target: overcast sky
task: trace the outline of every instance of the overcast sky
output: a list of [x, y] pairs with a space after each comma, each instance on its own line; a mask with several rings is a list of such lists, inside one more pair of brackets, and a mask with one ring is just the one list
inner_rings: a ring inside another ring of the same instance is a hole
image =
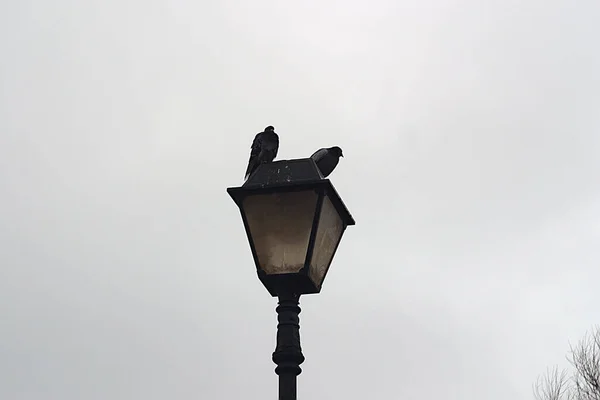
[[225, 188], [241, 185], [253, 136], [269, 124], [280, 134], [280, 159], [306, 157], [319, 147], [340, 145], [346, 155], [330, 178], [358, 223], [347, 230], [320, 295], [301, 298], [301, 338], [306, 361], [299, 379], [299, 399], [531, 400], [531, 383], [551, 365], [564, 365], [569, 341], [575, 342], [600, 319], [600, 157], [600, 3], [596, 0], [430, 0], [312, 1], [233, 0], [5, 1], [0, 3], [0, 398], [4, 400], [59, 400], [276, 399], [278, 387], [271, 356], [275, 346], [276, 302], [258, 282], [239, 213]]

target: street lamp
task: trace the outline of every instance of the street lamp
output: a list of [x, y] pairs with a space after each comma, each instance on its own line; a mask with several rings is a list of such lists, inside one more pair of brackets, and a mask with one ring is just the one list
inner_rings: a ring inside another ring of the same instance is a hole
[[346, 227], [355, 224], [354, 220], [329, 180], [324, 179], [313, 160], [308, 158], [262, 164], [243, 186], [226, 189], [240, 210], [259, 278], [271, 295], [280, 299], [277, 309], [278, 317], [277, 345], [272, 359], [277, 365], [275, 371], [279, 376], [279, 400], [296, 400], [296, 378], [301, 372], [300, 364], [305, 360], [300, 347], [299, 326], [299, 296], [305, 294], [319, 293], [328, 270]]

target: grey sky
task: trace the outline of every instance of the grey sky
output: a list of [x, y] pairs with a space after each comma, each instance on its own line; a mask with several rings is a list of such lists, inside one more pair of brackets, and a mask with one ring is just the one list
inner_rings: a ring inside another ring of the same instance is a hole
[[281, 138], [280, 158], [305, 157], [321, 146], [342, 146], [345, 156], [331, 178], [358, 223], [347, 231], [320, 295], [302, 298], [301, 332], [306, 361], [298, 383], [300, 399], [531, 399], [531, 383], [549, 365], [563, 363], [569, 340], [574, 342], [592, 325], [599, 322], [600, 160], [600, 4], [596, 0], [460, 1], [231, 1], [2, 1], [0, 16], [0, 398], [8, 400], [276, 399], [276, 379], [270, 357], [275, 343], [275, 302], [257, 280], [239, 214], [224, 188], [241, 184], [253, 135], [267, 125], [274, 124]]

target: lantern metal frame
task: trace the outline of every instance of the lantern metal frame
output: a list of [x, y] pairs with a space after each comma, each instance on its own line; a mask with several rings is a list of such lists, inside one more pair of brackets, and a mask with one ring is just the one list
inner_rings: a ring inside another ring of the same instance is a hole
[[[228, 188], [227, 191], [239, 208], [259, 279], [273, 297], [291, 293], [298, 295], [319, 293], [346, 229], [349, 225], [355, 225], [355, 221], [329, 179], [324, 179], [313, 160], [307, 159], [285, 160], [261, 165], [243, 186], [239, 187]], [[261, 267], [244, 208], [243, 201], [250, 196], [297, 192], [314, 190], [318, 195], [309, 239], [303, 266], [297, 273], [267, 274]], [[318, 229], [325, 196], [327, 196], [341, 219], [342, 227], [339, 237], [320, 283], [313, 282], [309, 275], [309, 270], [315, 244], [315, 240]]]

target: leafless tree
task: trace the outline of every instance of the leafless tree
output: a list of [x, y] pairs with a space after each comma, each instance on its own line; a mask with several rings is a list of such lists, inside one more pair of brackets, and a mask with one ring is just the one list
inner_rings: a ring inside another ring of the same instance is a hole
[[567, 370], [559, 370], [557, 366], [552, 369], [547, 371], [545, 375], [539, 377], [533, 388], [534, 396], [536, 400], [575, 400], [573, 387]]
[[573, 377], [574, 384], [577, 400], [600, 400], [600, 330], [597, 326], [581, 340], [576, 347], [571, 346], [569, 360], [575, 370]]
[[567, 358], [574, 369], [572, 372], [565, 370], [560, 370], [556, 367], [547, 371], [545, 375], [541, 376], [537, 381], [533, 388], [534, 396], [536, 400], [600, 400], [600, 327], [595, 327], [591, 333], [586, 334], [582, 340], [575, 346], [570, 346], [570, 353]]

